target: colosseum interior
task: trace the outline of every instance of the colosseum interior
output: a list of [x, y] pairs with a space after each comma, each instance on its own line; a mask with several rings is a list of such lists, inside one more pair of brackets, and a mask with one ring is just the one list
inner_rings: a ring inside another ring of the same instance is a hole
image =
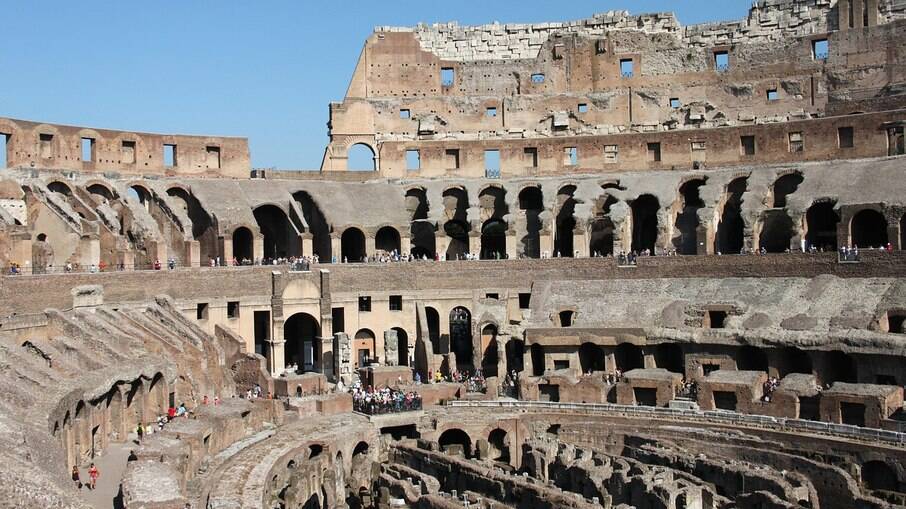
[[[578, 21], [462, 26], [455, 23], [377, 28], [364, 44], [344, 99], [330, 105], [329, 139], [319, 171], [254, 170], [246, 138], [146, 134], [0, 118], [7, 168], [0, 173], [0, 387], [0, 499], [3, 507], [164, 509], [315, 508], [447, 508], [880, 509], [906, 506], [906, 142], [906, 3], [902, 0], [758, 0], [743, 20], [683, 27], [671, 13], [606, 12]], [[87, 484], [92, 463], [102, 472], [95, 491], [72, 481], [73, 467]], [[351, 168], [355, 151], [364, 152], [370, 168]]]

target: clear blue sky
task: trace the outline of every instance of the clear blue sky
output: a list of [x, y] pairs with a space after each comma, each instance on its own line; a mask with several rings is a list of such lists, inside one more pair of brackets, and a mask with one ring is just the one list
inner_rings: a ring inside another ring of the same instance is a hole
[[327, 140], [328, 102], [342, 100], [363, 43], [376, 25], [410, 26], [420, 22], [458, 21], [463, 24], [575, 20], [608, 10], [629, 9], [632, 13], [675, 11], [683, 24], [744, 18], [752, 1], [580, 0], [464, 0], [441, 3], [435, 0], [273, 1], [186, 1], [160, 0], [141, 2], [105, 1], [23, 0], [4, 3], [0, 26], [4, 41], [0, 45], [0, 116], [133, 131], [244, 136], [250, 139], [254, 167], [318, 168]]

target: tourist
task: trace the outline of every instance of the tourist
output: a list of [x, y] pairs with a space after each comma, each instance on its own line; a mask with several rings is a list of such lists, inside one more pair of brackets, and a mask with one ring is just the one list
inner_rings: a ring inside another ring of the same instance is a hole
[[180, 403], [179, 407], [177, 409], [176, 416], [179, 417], [184, 416], [188, 417], [188, 412], [184, 404], [185, 403]]
[[208, 400], [208, 395], [204, 395], [203, 398], [202, 404], [204, 405], [208, 405], [209, 399]]
[[130, 450], [127, 460], [127, 462], [131, 462], [139, 460], [134, 450]]
[[136, 431], [138, 438], [138, 443], [141, 443], [142, 440], [145, 432], [143, 425], [139, 423], [136, 429]]
[[78, 466], [73, 465], [71, 475], [72, 480], [76, 485], [78, 490], [82, 488], [82, 484], [80, 480], [80, 475], [78, 467]]
[[89, 476], [90, 481], [89, 485], [89, 489], [93, 490], [96, 489], [96, 483], [99, 476], [99, 472], [97, 468], [94, 463], [90, 463]]

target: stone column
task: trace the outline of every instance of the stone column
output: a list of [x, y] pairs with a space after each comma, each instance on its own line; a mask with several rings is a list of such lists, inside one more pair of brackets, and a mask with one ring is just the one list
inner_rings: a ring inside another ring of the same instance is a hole
[[444, 231], [442, 229], [435, 232], [435, 239], [436, 251], [442, 260], [446, 253], [449, 245], [449, 239]]
[[396, 330], [391, 329], [384, 331], [384, 352], [382, 364], [389, 366], [394, 366], [398, 365], [398, 342], [399, 344], [398, 334]]
[[498, 333], [495, 339], [497, 344], [497, 376], [501, 380], [497, 382], [499, 386], [502, 382], [502, 379], [506, 376], [507, 370], [506, 344], [510, 341], [510, 335], [508, 334], [498, 332]]
[[80, 263], [84, 269], [94, 265], [96, 268], [100, 262], [100, 249], [99, 238], [94, 235], [90, 236], [83, 236], [80, 240]]
[[[253, 258], [262, 259], [264, 258], [264, 249], [263, 236], [253, 236]], [[233, 258], [229, 258], [229, 262], [231, 262]]]
[[516, 231], [513, 229], [508, 229], [506, 233], [506, 254], [509, 259], [518, 259], [518, 240]]
[[351, 358], [351, 342], [347, 333], [334, 333], [334, 372], [336, 377], [341, 380], [347, 385], [351, 384], [353, 376]]
[[341, 238], [340, 234], [334, 232], [330, 234], [331, 240], [331, 250], [332, 256], [336, 259], [337, 263], [342, 263], [343, 259], [342, 249]]
[[303, 256], [314, 256], [313, 243], [313, 234], [307, 232], [302, 234], [301, 235], [301, 240], [302, 252], [301, 250]]
[[365, 256], [371, 256], [375, 255], [376, 251], [375, 240], [375, 236], [372, 234], [365, 234]]
[[544, 227], [539, 233], [539, 244], [540, 256], [542, 256], [546, 253], [551, 257], [553, 257], [553, 235], [550, 229]]
[[285, 370], [285, 340], [283, 339], [284, 331], [284, 326], [282, 316], [278, 319], [275, 317], [272, 328], [273, 334], [267, 343], [268, 347], [268, 368], [272, 375], [277, 376]]
[[411, 252], [411, 236], [401, 236], [400, 243], [400, 254], [407, 253]]
[[233, 256], [233, 251], [232, 238], [228, 236], [220, 236], [218, 240], [219, 240], [219, 252], [221, 257], [221, 261], [228, 260], [232, 260]]
[[185, 258], [180, 261], [181, 265], [189, 267], [200, 267], [201, 262], [200, 257], [200, 242], [192, 240], [194, 241], [185, 241]]
[[589, 255], [589, 248], [588, 233], [586, 227], [582, 225], [577, 225], [573, 231], [573, 248], [576, 253], [572, 253], [572, 255], [581, 258], [587, 258]]
[[472, 230], [474, 231], [469, 232], [469, 252], [473, 254], [479, 255], [481, 251], [481, 232]]
[[713, 231], [706, 225], [700, 225], [696, 229], [696, 254], [701, 255], [712, 254], [713, 251], [714, 239]]

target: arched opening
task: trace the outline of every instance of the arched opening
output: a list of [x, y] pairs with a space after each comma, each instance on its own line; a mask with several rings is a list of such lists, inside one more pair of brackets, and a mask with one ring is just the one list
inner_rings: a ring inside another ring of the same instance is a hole
[[804, 180], [802, 175], [798, 173], [791, 173], [782, 176], [777, 179], [773, 186], [773, 208], [783, 208], [787, 206], [787, 197], [795, 193], [799, 186]]
[[591, 228], [589, 246], [589, 252], [591, 256], [608, 256], [613, 254], [614, 232], [614, 225], [610, 218], [598, 218], [592, 223]]
[[747, 189], [747, 177], [743, 177], [732, 180], [728, 185], [726, 191], [726, 198], [715, 238], [715, 252], [728, 254], [733, 253], [740, 253], [744, 246], [744, 231], [745, 225], [741, 213], [741, 209], [743, 201], [743, 195]]
[[347, 169], [351, 171], [377, 171], [376, 156], [375, 151], [368, 145], [364, 143], [356, 143], [349, 147], [347, 154]]
[[322, 444], [310, 444], [309, 447], [309, 454], [308, 458], [311, 459], [320, 456], [324, 449]]
[[870, 490], [889, 491], [898, 491], [898, 487], [899, 483], [894, 469], [885, 462], [876, 460], [866, 462], [862, 467], [861, 471], [862, 481], [865, 487]]
[[410, 366], [409, 357], [409, 348], [408, 335], [406, 331], [399, 327], [393, 327], [392, 330], [396, 331], [398, 344], [397, 345], [397, 349], [398, 357], [397, 362], [399, 366]]
[[558, 192], [557, 200], [559, 205], [556, 220], [556, 227], [554, 243], [555, 256], [564, 257], [574, 257], [574, 232], [577, 223], [574, 215], [577, 202], [573, 196], [576, 190], [576, 186], [568, 185], [560, 189]]
[[585, 342], [579, 347], [579, 360], [581, 369], [583, 374], [594, 372], [601, 372], [605, 371], [605, 358], [604, 353], [601, 347], [592, 343]]
[[683, 350], [680, 344], [672, 343], [663, 343], [655, 346], [655, 363], [658, 368], [662, 368], [674, 373], [685, 373], [685, 362]]
[[573, 310], [563, 310], [558, 313], [559, 326], [564, 328], [571, 327], [573, 324], [575, 313]]
[[540, 187], [534, 186], [527, 187], [521, 191], [518, 197], [519, 203], [519, 207], [524, 217], [525, 222], [521, 240], [522, 245], [521, 254], [526, 257], [531, 258], [540, 258], [540, 233], [542, 226], [542, 222], [540, 216], [544, 209], [542, 192]]
[[307, 232], [312, 234], [312, 244], [313, 254], [318, 256], [320, 262], [325, 263], [331, 261], [332, 253], [331, 247], [330, 228], [324, 215], [318, 205], [306, 191], [300, 191], [293, 194], [293, 198], [301, 207], [304, 219], [307, 226]]
[[754, 371], [767, 372], [769, 365], [767, 355], [763, 349], [750, 345], [745, 345], [739, 349], [737, 357], [737, 369], [741, 371]]
[[450, 347], [456, 358], [457, 370], [463, 372], [468, 372], [472, 370], [474, 366], [473, 361], [473, 348], [471, 318], [471, 314], [469, 310], [464, 307], [460, 306], [451, 310], [449, 318], [450, 330]]
[[505, 347], [506, 353], [506, 368], [508, 373], [518, 373], [524, 371], [524, 361], [523, 357], [524, 353], [524, 341], [517, 339], [512, 339], [507, 342]]
[[638, 346], [628, 343], [621, 343], [615, 348], [614, 357], [617, 369], [624, 373], [633, 369], [640, 369], [644, 367], [644, 359], [642, 351]]
[[685, 182], [680, 188], [680, 194], [682, 201], [682, 206], [676, 217], [675, 228], [678, 233], [673, 240], [674, 247], [679, 254], [690, 255], [698, 254], [698, 242], [697, 231], [699, 224], [698, 211], [705, 206], [700, 196], [700, 188], [706, 183], [706, 179], [695, 179]]
[[264, 205], [254, 209], [254, 216], [263, 236], [263, 247], [264, 257], [268, 259], [283, 258], [301, 255], [301, 244], [298, 233], [289, 220], [285, 212], [275, 205]]
[[463, 430], [454, 428], [445, 431], [439, 436], [438, 444], [443, 452], [450, 455], [461, 456], [467, 458], [471, 458], [471, 447], [472, 441], [468, 434]]
[[839, 350], [826, 353], [826, 368], [819, 381], [826, 384], [831, 384], [835, 382], [857, 383], [857, 366], [852, 356]]
[[54, 181], [47, 184], [47, 187], [49, 191], [60, 194], [64, 196], [68, 197], [72, 196], [72, 191], [68, 184], [58, 181]]
[[142, 205], [145, 210], [150, 210], [150, 204], [152, 195], [149, 190], [144, 187], [140, 185], [132, 185], [127, 190], [127, 195], [137, 200]]
[[365, 238], [363, 233], [359, 228], [351, 227], [343, 231], [341, 238], [341, 252], [344, 262], [355, 263], [366, 261]]
[[814, 204], [807, 210], [806, 217], [807, 232], [806, 237], [807, 245], [827, 251], [836, 251], [837, 247], [837, 228], [840, 221], [840, 217], [834, 209], [834, 204], [831, 202], [820, 202]]
[[492, 324], [488, 324], [483, 327], [481, 332], [482, 356], [482, 371], [485, 377], [495, 377], [499, 375], [498, 371], [499, 351], [498, 353], [497, 336], [498, 330], [496, 325]]
[[462, 188], [453, 186], [442, 193], [445, 216], [451, 218], [444, 225], [444, 230], [448, 238], [447, 259], [459, 259], [469, 252], [469, 232], [471, 228], [467, 219], [467, 212], [469, 205], [467, 192]]
[[376, 361], [376, 338], [374, 332], [366, 328], [364, 328], [357, 331], [354, 337], [353, 352], [356, 368], [366, 367], [370, 365], [372, 361]]
[[542, 346], [536, 343], [530, 346], [530, 354], [532, 362], [532, 372], [533, 376], [542, 376], [546, 370], [544, 351]]
[[812, 361], [810, 355], [804, 351], [794, 347], [786, 347], [781, 350], [779, 357], [781, 361], [779, 372], [782, 377], [792, 373], [811, 374], [813, 373]]
[[199, 242], [200, 258], [202, 263], [217, 257], [219, 253], [218, 233], [212, 222], [211, 217], [203, 208], [197, 198], [180, 187], [172, 187], [167, 190], [167, 195], [177, 200], [192, 224], [192, 238]]
[[636, 252], [641, 252], [648, 250], [651, 254], [655, 254], [655, 247], [658, 235], [658, 219], [657, 215], [660, 207], [657, 198], [648, 194], [637, 197], [631, 204], [632, 216], [632, 250]]
[[427, 198], [426, 191], [421, 188], [414, 188], [406, 191], [406, 208], [410, 212], [411, 222], [410, 230], [411, 246], [411, 254], [419, 258], [425, 257], [431, 259], [435, 256], [436, 249], [435, 226], [428, 220], [429, 204]]
[[305, 372], [318, 370], [320, 361], [320, 326], [316, 318], [306, 313], [298, 313], [291, 316], [284, 324], [284, 362], [286, 367], [295, 366], [297, 370]]
[[111, 190], [107, 187], [101, 184], [96, 183], [89, 186], [85, 189], [91, 194], [97, 196], [108, 202], [114, 199], [114, 196]]
[[368, 455], [369, 447], [368, 443], [364, 441], [360, 441], [355, 447], [353, 451], [353, 457], [361, 455]]
[[857, 247], [866, 248], [885, 246], [888, 241], [887, 226], [887, 222], [883, 215], [879, 212], [871, 209], [865, 209], [856, 214], [851, 221], [851, 232], [852, 244]]
[[233, 256], [237, 261], [248, 260], [253, 260], [254, 256], [253, 251], [253, 236], [251, 231], [245, 227], [239, 227], [234, 230], [232, 237], [232, 246]]
[[401, 245], [400, 234], [396, 229], [390, 226], [384, 226], [378, 230], [375, 236], [375, 249], [379, 252], [375, 254], [381, 254], [381, 253], [389, 255], [393, 253], [400, 254]]
[[785, 210], [771, 210], [765, 211], [759, 242], [760, 247], [771, 253], [782, 253], [790, 250], [792, 238], [794, 234], [794, 226], [792, 221]]
[[485, 222], [482, 228], [480, 257], [484, 260], [502, 259], [506, 258], [506, 239], [507, 225], [505, 221], [492, 218]]
[[488, 454], [490, 460], [504, 463], [508, 463], [510, 460], [510, 447], [508, 441], [507, 432], [502, 429], [498, 428], [490, 432], [488, 439], [489, 449]]
[[432, 347], [433, 353], [436, 354], [442, 353], [440, 347], [440, 327], [439, 312], [434, 308], [429, 306], [425, 308], [427, 325], [429, 337]]

